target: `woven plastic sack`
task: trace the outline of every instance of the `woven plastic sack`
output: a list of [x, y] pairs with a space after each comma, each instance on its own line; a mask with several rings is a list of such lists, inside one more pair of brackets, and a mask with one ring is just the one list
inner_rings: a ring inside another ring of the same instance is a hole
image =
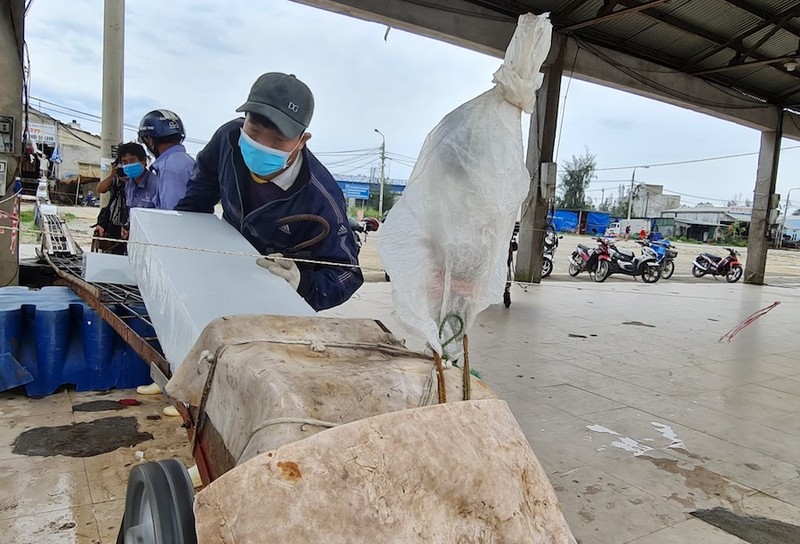
[[[521, 112], [531, 113], [535, 103], [535, 93], [543, 81], [539, 71], [549, 51], [552, 27], [546, 15], [521, 15], [501, 66], [494, 74], [494, 87], [449, 113], [427, 136], [403, 195], [391, 210], [381, 231], [377, 251], [392, 281], [395, 314], [409, 331], [423, 336], [432, 349], [450, 359], [457, 358], [461, 351], [460, 339], [480, 311], [501, 300], [506, 281], [508, 248], [517, 212], [528, 191], [530, 180], [524, 157], [521, 124]], [[451, 336], [455, 341], [443, 347]]]

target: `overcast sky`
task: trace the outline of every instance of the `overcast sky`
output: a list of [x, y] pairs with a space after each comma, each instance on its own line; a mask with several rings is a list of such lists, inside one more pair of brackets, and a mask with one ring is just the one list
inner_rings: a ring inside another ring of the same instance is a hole
[[[295, 74], [314, 91], [316, 105], [309, 146], [336, 173], [364, 173], [379, 163], [376, 150], [382, 142], [376, 128], [386, 136], [386, 150], [396, 158], [388, 163], [391, 178], [408, 178], [411, 161], [418, 153], [425, 137], [445, 114], [491, 87], [491, 77], [501, 60], [392, 28], [384, 42], [385, 27], [284, 0], [249, 2], [219, 2], [215, 0], [128, 0], [126, 13], [125, 122], [135, 126], [146, 111], [162, 107], [176, 111], [184, 120], [189, 138], [204, 141], [223, 123], [237, 116], [234, 110], [244, 101], [252, 83], [263, 72], [281, 71]], [[562, 117], [558, 164], [587, 149], [598, 157], [598, 178], [588, 194], [599, 201], [602, 186], [615, 193], [620, 182], [629, 183], [632, 169], [607, 170], [616, 167], [674, 162], [759, 151], [760, 134], [754, 130], [616, 90], [566, 78], [562, 85]], [[102, 30], [103, 0], [35, 0], [26, 19], [26, 36], [31, 62], [31, 96], [99, 116], [101, 109]], [[636, 170], [636, 181], [663, 184], [668, 191], [684, 193], [684, 204], [710, 201], [720, 206], [736, 195], [751, 199], [755, 180], [757, 156], [746, 157]], [[785, 141], [781, 160], [777, 190], [785, 196], [789, 187], [800, 187], [800, 142]], [[67, 121], [77, 116], [41, 103], [43, 111]], [[80, 118], [83, 128], [99, 134], [100, 125]], [[327, 153], [364, 149], [362, 155], [328, 155]], [[799, 189], [792, 193], [792, 206], [800, 205]], [[203, 145], [188, 142], [189, 153], [196, 153]], [[135, 138], [134, 132], [126, 132], [126, 140]]]

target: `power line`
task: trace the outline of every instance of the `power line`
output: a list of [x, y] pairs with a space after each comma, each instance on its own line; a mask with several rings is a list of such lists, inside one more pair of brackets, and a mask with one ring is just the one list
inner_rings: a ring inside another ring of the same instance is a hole
[[[640, 168], [646, 166], [652, 168], [652, 167], [671, 166], [695, 163], [704, 162], [749, 156], [758, 155], [760, 152], [749, 152], [747, 153], [743, 153], [697, 159], [660, 163], [656, 163], [644, 165], [641, 164], [625, 166], [600, 168], [596, 168], [595, 171], [629, 170], [636, 167]], [[800, 145], [794, 145], [781, 148], [781, 151], [790, 150], [800, 148]]]

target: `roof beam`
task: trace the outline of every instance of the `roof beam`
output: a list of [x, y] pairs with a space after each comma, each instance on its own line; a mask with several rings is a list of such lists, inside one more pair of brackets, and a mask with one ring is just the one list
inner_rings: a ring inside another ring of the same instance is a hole
[[582, 28], [595, 25], [606, 21], [630, 14], [637, 13], [642, 11], [670, 1], [671, 0], [652, 0], [640, 5], [635, 5], [616, 11], [585, 21], [558, 29], [564, 32], [570, 32]]
[[[681, 20], [673, 16], [655, 9], [650, 8], [641, 11], [642, 14], [701, 38], [719, 46], [724, 44], [729, 40], [713, 32], [703, 28]], [[781, 68], [771, 64], [766, 65], [784, 74], [800, 79], [800, 73], [794, 72], [786, 72]], [[758, 61], [769, 60], [764, 56], [753, 52], [750, 57]], [[629, 6], [638, 5], [635, 1], [629, 0], [621, 0], [621, 3]]]
[[[700, 62], [728, 48], [734, 49], [739, 54], [743, 45], [743, 40], [751, 35], [756, 33], [771, 25], [779, 25], [774, 28], [773, 31], [767, 34], [767, 39], [780, 29], [786, 27], [796, 13], [800, 13], [797, 6], [790, 8], [779, 14], [766, 19], [742, 33], [702, 54], [691, 59], [686, 66], [687, 69], [697, 65]], [[766, 40], [759, 42], [756, 48], [761, 46]], [[749, 50], [747, 56], [754, 51]], [[742, 59], [747, 58], [743, 56]]]
[[[665, 66], [674, 67], [675, 62], [647, 61], [632, 54], [619, 52], [619, 43], [593, 47], [602, 57], [578, 45], [574, 37], [566, 37], [565, 59], [573, 59], [573, 65], [568, 69], [578, 78], [693, 110], [759, 130], [775, 130], [779, 108], [765, 104], [760, 104], [698, 77], [683, 72], [664, 70]], [[516, 26], [515, 22], [502, 20], [495, 12], [488, 11], [461, 0], [430, 0], [410, 2], [405, 0], [293, 0], [295, 1], [373, 22], [377, 22], [502, 58]], [[787, 123], [784, 127], [784, 136], [800, 141], [800, 116], [795, 116], [799, 124]], [[622, 71], [620, 66], [647, 76], [648, 82]], [[762, 93], [751, 91], [752, 95], [768, 99]], [[551, 58], [556, 52], [551, 49]]]
[[792, 54], [787, 56], [774, 58], [765, 59], [757, 61], [737, 63], [714, 68], [691, 72], [694, 76], [700, 76], [724, 72], [744, 68], [749, 68], [785, 62], [795, 59], [796, 55]]
[[[768, 11], [753, 5], [749, 2], [745, 0], [722, 0], [725, 2], [751, 14], [762, 19], [773, 19], [775, 16]], [[785, 30], [800, 38], [800, 28], [788, 24], [785, 28]]]

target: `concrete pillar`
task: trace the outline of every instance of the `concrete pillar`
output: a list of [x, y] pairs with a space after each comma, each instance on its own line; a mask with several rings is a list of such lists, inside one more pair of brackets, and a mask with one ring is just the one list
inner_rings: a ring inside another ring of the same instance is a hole
[[554, 32], [550, 58], [554, 60], [547, 66], [542, 86], [537, 93], [536, 105], [531, 117], [526, 163], [531, 176], [531, 184], [527, 198], [523, 203], [520, 223], [519, 244], [515, 274], [516, 281], [540, 283], [541, 277], [543, 246], [549, 200], [554, 194], [548, 195], [542, 179], [542, 164], [553, 162], [564, 55], [563, 38]]
[[[124, 22], [125, 0], [104, 0], [103, 67], [102, 104], [101, 152], [101, 178], [106, 177], [110, 171], [110, 166], [113, 160], [112, 147], [117, 145], [122, 141], [123, 131], [124, 65]], [[106, 193], [101, 196], [101, 207], [107, 206], [111, 193]]]
[[[15, 214], [15, 199], [5, 200], [12, 194], [14, 178], [18, 175], [19, 160], [23, 151], [21, 137], [24, 122], [22, 105], [23, 87], [23, 66], [24, 2], [20, 0], [0, 0], [0, 75], [0, 114], [5, 127], [12, 131], [10, 141], [4, 140], [0, 148], [0, 180], [4, 179], [0, 199], [0, 211], [10, 214]], [[5, 228], [0, 235], [0, 287], [18, 284], [18, 233]], [[10, 227], [13, 221], [6, 218], [0, 218], [0, 227]]]
[[779, 116], [778, 127], [773, 131], [762, 131], [757, 171], [757, 175], [748, 240], [746, 265], [744, 275], [744, 283], [763, 285], [765, 277], [765, 269], [769, 242], [768, 238], [770, 226], [768, 220], [769, 204], [775, 192], [782, 134], [782, 116]]

